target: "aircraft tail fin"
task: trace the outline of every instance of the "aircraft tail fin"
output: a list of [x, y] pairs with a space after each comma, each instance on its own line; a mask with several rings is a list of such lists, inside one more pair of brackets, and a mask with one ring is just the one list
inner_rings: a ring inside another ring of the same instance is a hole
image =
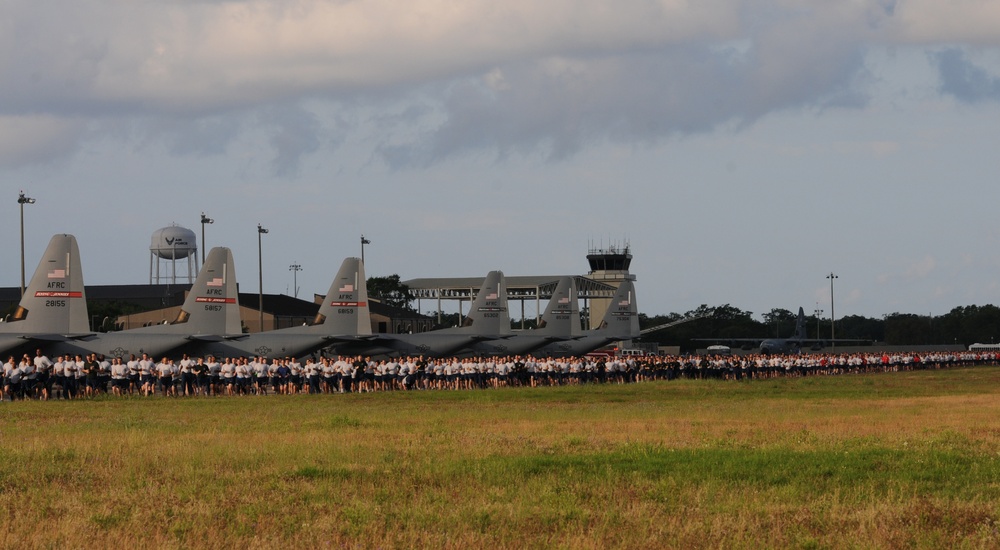
[[242, 330], [235, 266], [231, 249], [224, 247], [214, 247], [210, 251], [177, 317], [171, 324], [171, 331], [183, 332], [193, 335], [210, 335], [241, 334]]
[[330, 287], [322, 305], [312, 326], [322, 326], [324, 333], [335, 335], [372, 335], [371, 322], [364, 267], [362, 259], [350, 256], [344, 260]]
[[507, 300], [507, 291], [502, 271], [491, 271], [486, 277], [483, 284], [471, 305], [469, 313], [464, 319], [461, 330], [479, 335], [494, 335], [507, 334], [511, 332]]
[[807, 338], [806, 331], [806, 325], [804, 311], [802, 307], [800, 307], [798, 312], [795, 331], [792, 339], [799, 339], [799, 340]]
[[548, 303], [539, 323], [539, 329], [551, 334], [571, 337], [581, 334], [580, 311], [574, 277], [561, 277]]
[[52, 237], [27, 287], [18, 307], [0, 330], [5, 333], [30, 333], [81, 334], [90, 332], [88, 315], [79, 249], [75, 236], [67, 234], [57, 234]]
[[619, 286], [613, 298], [606, 311], [598, 330], [606, 331], [611, 336], [622, 339], [630, 339], [638, 337], [640, 333], [637, 305], [635, 297], [634, 284], [629, 280], [625, 280]]

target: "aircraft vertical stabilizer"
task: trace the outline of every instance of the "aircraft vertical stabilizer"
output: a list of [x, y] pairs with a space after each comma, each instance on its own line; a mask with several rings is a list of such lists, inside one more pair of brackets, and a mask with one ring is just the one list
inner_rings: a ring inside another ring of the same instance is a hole
[[181, 317], [188, 316], [186, 331], [192, 334], [223, 335], [236, 335], [242, 332], [235, 265], [231, 249], [224, 247], [214, 247], [210, 251], [200, 272], [187, 297], [181, 313], [173, 324], [184, 322]]
[[17, 309], [6, 324], [0, 325], [0, 334], [84, 334], [90, 331], [79, 249], [75, 236], [66, 234], [57, 234], [52, 237]]
[[370, 314], [366, 284], [366, 280], [363, 262], [359, 258], [351, 257], [345, 259], [329, 289], [312, 327], [322, 326], [324, 335], [354, 335], [363, 336], [372, 334]]
[[578, 299], [574, 277], [561, 277], [541, 317], [538, 330], [547, 335], [563, 336], [569, 338], [578, 336], [582, 333]]
[[805, 318], [804, 311], [802, 307], [800, 307], [798, 313], [795, 331], [791, 339], [794, 340], [803, 340], [807, 339]]
[[213, 247], [209, 253], [176, 318], [168, 325], [155, 325], [123, 331], [118, 334], [148, 334], [181, 335], [193, 337], [240, 335], [242, 331], [239, 308], [236, 276], [232, 252], [227, 247]]
[[465, 318], [460, 330], [478, 335], [505, 335], [511, 333], [505, 282], [502, 271], [491, 271], [486, 277], [484, 282], [470, 308], [469, 314]]
[[619, 286], [602, 320], [601, 324], [595, 332], [600, 331], [617, 339], [629, 339], [639, 337], [640, 331], [633, 281], [625, 280]]

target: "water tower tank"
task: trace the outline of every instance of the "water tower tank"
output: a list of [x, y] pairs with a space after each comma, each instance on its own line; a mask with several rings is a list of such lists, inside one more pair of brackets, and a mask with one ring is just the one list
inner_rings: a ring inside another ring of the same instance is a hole
[[171, 225], [154, 231], [151, 238], [150, 253], [150, 284], [160, 284], [161, 272], [160, 259], [167, 260], [168, 273], [164, 274], [170, 283], [177, 283], [176, 261], [184, 261], [187, 272], [188, 283], [192, 283], [198, 269], [197, 264], [197, 243], [195, 233], [189, 229], [175, 225]]
[[150, 252], [164, 259], [183, 259], [197, 252], [196, 236], [194, 232], [186, 228], [175, 225], [155, 230], [151, 239]]

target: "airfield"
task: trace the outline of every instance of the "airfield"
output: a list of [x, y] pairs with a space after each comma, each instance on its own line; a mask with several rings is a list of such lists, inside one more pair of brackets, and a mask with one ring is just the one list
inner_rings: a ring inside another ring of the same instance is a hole
[[461, 391], [180, 399], [101, 398], [87, 401], [1, 403], [0, 501], [5, 519], [1, 546], [312, 547], [571, 547], [575, 548], [728, 547], [998, 547], [1000, 539], [1000, 367], [982, 366], [892, 373], [769, 379], [749, 382], [703, 380]]

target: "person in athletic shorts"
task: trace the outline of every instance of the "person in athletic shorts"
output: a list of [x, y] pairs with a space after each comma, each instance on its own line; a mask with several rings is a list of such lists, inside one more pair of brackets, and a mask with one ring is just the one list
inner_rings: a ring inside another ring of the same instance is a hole
[[83, 372], [85, 376], [85, 388], [84, 392], [86, 397], [93, 397], [97, 393], [99, 381], [100, 365], [95, 354], [89, 354], [86, 359], [83, 368]]
[[58, 356], [52, 367], [52, 396], [56, 398], [55, 387], [59, 386], [59, 398], [66, 399], [65, 384], [65, 363], [64, 365], [65, 357], [63, 356]]
[[128, 390], [128, 368], [119, 357], [113, 359], [111, 366], [111, 377], [112, 391], [114, 395], [119, 396], [125, 395]]
[[21, 376], [20, 367], [15, 361], [14, 356], [10, 356], [8, 361], [4, 364], [3, 371], [3, 388], [2, 397], [8, 398], [12, 401], [16, 400], [17, 395], [20, 391]]
[[174, 366], [171, 360], [164, 356], [159, 363], [156, 364], [156, 374], [158, 378], [160, 386], [165, 396], [169, 396], [173, 394], [173, 376]]
[[50, 396], [52, 387], [51, 372], [53, 365], [52, 361], [48, 357], [43, 354], [41, 349], [36, 349], [36, 355], [33, 361], [36, 373], [36, 383], [39, 390], [39, 395], [42, 400], [48, 400]]
[[126, 363], [126, 365], [128, 372], [127, 378], [128, 382], [128, 392], [131, 394], [135, 394], [139, 391], [140, 385], [140, 378], [139, 361], [133, 353]]
[[236, 366], [232, 359], [227, 357], [220, 367], [221, 382], [225, 395], [234, 395], [235, 391], [235, 368]]
[[209, 381], [209, 394], [217, 396], [221, 390], [221, 363], [213, 356], [209, 356], [207, 362], [207, 369]]
[[33, 361], [28, 354], [24, 354], [20, 363], [20, 366], [22, 374], [22, 383], [21, 392], [23, 397], [27, 399], [33, 398], [36, 384], [36, 375]]
[[156, 373], [156, 366], [154, 362], [145, 352], [138, 364], [140, 375], [141, 389], [144, 396], [148, 396], [155, 393]]

